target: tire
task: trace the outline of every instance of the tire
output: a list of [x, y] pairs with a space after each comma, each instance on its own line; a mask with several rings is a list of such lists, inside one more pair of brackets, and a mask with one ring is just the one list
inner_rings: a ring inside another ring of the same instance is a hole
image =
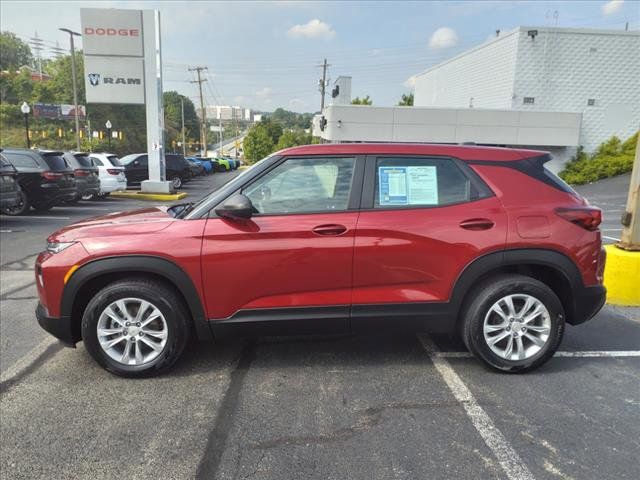
[[96, 194], [94, 193], [86, 193], [80, 196], [81, 201], [82, 200], [87, 201], [92, 200], [96, 198]]
[[[83, 315], [81, 326], [81, 330], [86, 349], [99, 365], [114, 374], [132, 378], [153, 376], [168, 369], [176, 362], [182, 353], [190, 337], [190, 318], [181, 300], [173, 289], [160, 282], [143, 279], [130, 279], [113, 283], [100, 290], [90, 301]], [[140, 305], [140, 301], [148, 302], [150, 306], [145, 310], [139, 322], [135, 322], [136, 302]], [[120, 313], [118, 306], [114, 306], [115, 302], [124, 305], [128, 312], [128, 317]], [[111, 333], [98, 337], [98, 327], [105, 329]], [[155, 315], [156, 311], [161, 314], [144, 327], [144, 322]], [[123, 337], [109, 349], [104, 344]], [[127, 361], [121, 362], [125, 349], [129, 347]], [[104, 313], [110, 307], [117, 320]], [[149, 342], [155, 344], [157, 348], [151, 348]], [[130, 320], [131, 325], [126, 325], [126, 320]], [[165, 331], [164, 339], [159, 336]], [[118, 323], [125, 320], [124, 326]]]
[[178, 175], [174, 175], [171, 179], [171, 182], [174, 189], [179, 189], [182, 187], [183, 183], [183, 182], [182, 178]]
[[27, 196], [22, 189], [19, 189], [17, 193], [18, 193], [18, 202], [16, 205], [2, 209], [2, 213], [12, 216], [18, 216], [26, 214], [30, 208], [30, 204], [29, 200]]
[[71, 204], [78, 204], [81, 199], [81, 198], [79, 195], [70, 200], [68, 200], [64, 203]]
[[[473, 297], [467, 299], [463, 307], [461, 318], [461, 333], [464, 343], [472, 353], [490, 367], [504, 372], [521, 373], [535, 369], [552, 357], [561, 342], [565, 326], [565, 316], [562, 304], [556, 294], [545, 284], [535, 279], [522, 275], [510, 274], [490, 277], [473, 289]], [[527, 322], [525, 321], [541, 306], [540, 313]], [[492, 347], [490, 341], [502, 336], [502, 340], [496, 341]], [[510, 310], [507, 298], [510, 298], [514, 308]], [[522, 313], [529, 304], [529, 310]]]

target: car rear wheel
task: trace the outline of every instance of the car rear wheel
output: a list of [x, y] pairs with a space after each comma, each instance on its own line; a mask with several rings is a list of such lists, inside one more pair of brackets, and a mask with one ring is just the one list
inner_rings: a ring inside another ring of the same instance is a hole
[[18, 199], [16, 204], [10, 207], [6, 207], [2, 209], [2, 212], [7, 215], [16, 216], [23, 215], [27, 213], [30, 208], [30, 204], [26, 194], [20, 188], [17, 193]]
[[141, 377], [153, 375], [165, 370], [172, 366], [180, 356], [188, 340], [190, 332], [189, 317], [183, 304], [174, 291], [163, 283], [142, 279], [118, 281], [100, 290], [90, 301], [84, 313], [81, 326], [83, 339], [88, 352], [105, 369], [115, 374], [128, 377]]
[[496, 369], [507, 372], [525, 372], [536, 368], [552, 357], [561, 342], [565, 326], [563, 305], [553, 291], [545, 284], [530, 277], [515, 274], [490, 277], [475, 289], [475, 294], [463, 307], [461, 328], [463, 340], [470, 351], [488, 365]]
[[183, 183], [182, 178], [178, 175], [176, 175], [171, 178], [171, 183], [174, 189], [179, 189], [181, 188]]

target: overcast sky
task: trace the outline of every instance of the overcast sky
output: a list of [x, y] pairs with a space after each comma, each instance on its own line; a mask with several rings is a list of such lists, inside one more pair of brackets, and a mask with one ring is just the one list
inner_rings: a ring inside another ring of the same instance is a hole
[[37, 32], [47, 45], [68, 47], [68, 36], [58, 31], [59, 26], [80, 31], [80, 7], [148, 9], [156, 8], [161, 11], [165, 90], [176, 90], [195, 100], [197, 91], [187, 66], [208, 65], [209, 74], [205, 89], [208, 104], [231, 104], [265, 110], [281, 107], [297, 111], [316, 111], [319, 107], [318, 79], [322, 71], [317, 66], [325, 56], [330, 63], [329, 76], [332, 80], [341, 75], [352, 75], [352, 96], [370, 95], [375, 105], [386, 106], [396, 104], [401, 94], [411, 91], [411, 76], [466, 49], [481, 43], [494, 35], [496, 29], [507, 31], [520, 25], [579, 27], [622, 29], [628, 21], [631, 29], [638, 30], [640, 22], [640, 4], [637, 0], [589, 1], [537, 1], [527, 2], [493, 1], [463, 2], [316, 2], [294, 1], [271, 2], [149, 1], [19, 1], [1, 0], [0, 5], [0, 23], [2, 31], [9, 30], [26, 40]]

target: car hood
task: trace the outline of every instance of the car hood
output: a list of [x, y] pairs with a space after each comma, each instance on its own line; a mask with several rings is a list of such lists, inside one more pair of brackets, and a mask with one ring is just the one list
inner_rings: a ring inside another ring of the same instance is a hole
[[86, 219], [62, 228], [54, 233], [48, 238], [48, 242], [66, 242], [79, 240], [83, 238], [122, 235], [135, 233], [140, 234], [157, 232], [169, 226], [175, 219], [167, 213], [168, 207], [161, 206], [125, 212], [116, 212], [101, 216]]

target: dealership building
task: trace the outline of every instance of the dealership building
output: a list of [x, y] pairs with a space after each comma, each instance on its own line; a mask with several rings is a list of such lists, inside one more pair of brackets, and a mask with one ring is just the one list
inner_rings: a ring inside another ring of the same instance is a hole
[[414, 107], [371, 107], [350, 105], [350, 78], [340, 76], [333, 90], [333, 101], [314, 122], [314, 133], [329, 141], [395, 141], [451, 143], [474, 142], [479, 144], [512, 146], [551, 150], [556, 160], [554, 167], [558, 169], [574, 152], [580, 144], [589, 152], [613, 135], [626, 139], [640, 128], [640, 32], [634, 31], [528, 27], [519, 27], [511, 31], [502, 33], [478, 46], [415, 75], [415, 92]]

